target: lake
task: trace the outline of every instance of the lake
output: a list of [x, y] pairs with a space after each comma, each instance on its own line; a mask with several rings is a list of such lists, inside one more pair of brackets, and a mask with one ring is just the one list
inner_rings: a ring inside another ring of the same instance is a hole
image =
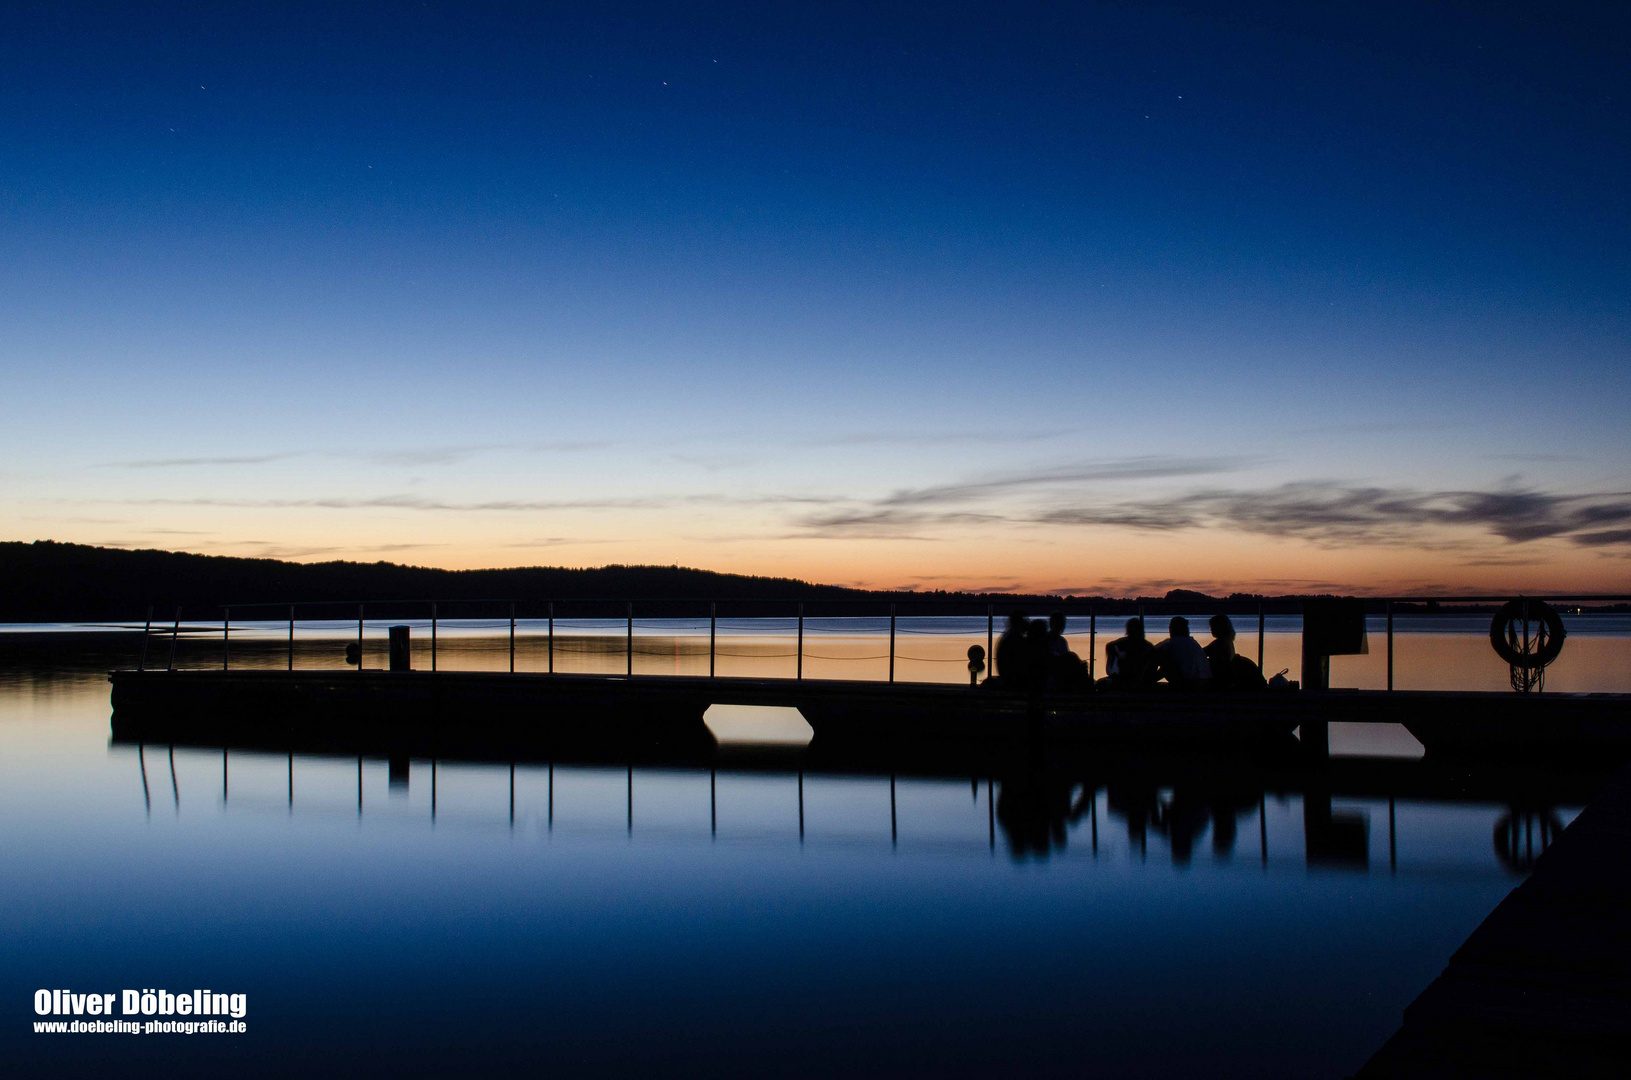
[[[110, 744], [107, 667], [133, 663], [140, 639], [62, 629], [0, 636], [1, 978], [15, 1010], [4, 1054], [22, 1073], [95, 1069], [110, 1075], [225, 1069], [244, 1075], [434, 1074], [478, 1068], [500, 1074], [945, 1075], [1342, 1077], [1391, 1035], [1407, 1005], [1590, 796], [1600, 776], [1547, 774], [1445, 783], [1397, 728], [1332, 733], [1342, 757], [1323, 778], [1254, 764], [1130, 759], [993, 776], [799, 772], [796, 758], [721, 755], [717, 768], [618, 767], [572, 761], [500, 764], [342, 759], [183, 746]], [[30, 1003], [39, 988], [102, 992], [152, 988], [246, 994], [243, 1035], [33, 1034]], [[1399, 685], [1506, 685], [1480, 627], [1403, 628], [1396, 642]], [[1599, 621], [1572, 634], [1549, 687], [1626, 690], [1627, 628]], [[897, 626], [898, 677], [963, 680], [962, 650], [984, 637], [983, 620]], [[881, 625], [808, 620], [804, 674], [883, 677]], [[724, 674], [793, 674], [792, 620], [721, 627], [714, 658]], [[636, 670], [706, 674], [707, 619], [638, 624]], [[619, 670], [628, 663], [622, 621], [575, 625], [556, 624], [557, 670]], [[507, 624], [439, 624], [439, 666], [507, 667]], [[286, 660], [286, 626], [234, 627], [230, 663], [276, 666]], [[342, 623], [297, 627], [299, 662], [341, 665]], [[1381, 648], [1373, 627], [1371, 654], [1333, 662], [1334, 685], [1374, 685]], [[529, 620], [518, 629], [518, 668], [548, 665], [547, 627]], [[179, 666], [219, 666], [220, 633], [179, 643]], [[1295, 666], [1295, 632], [1269, 621], [1266, 666]], [[372, 665], [383, 658], [383, 624], [366, 627]], [[416, 663], [425, 667], [428, 626], [415, 625]], [[153, 640], [147, 660], [168, 662], [168, 641]], [[1255, 652], [1255, 628], [1241, 624], [1242, 653]]]

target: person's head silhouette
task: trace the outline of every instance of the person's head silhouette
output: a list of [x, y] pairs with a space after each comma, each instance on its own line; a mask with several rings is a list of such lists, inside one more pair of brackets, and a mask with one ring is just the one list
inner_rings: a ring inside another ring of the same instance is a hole
[[1008, 617], [1008, 631], [1022, 634], [1025, 631], [1028, 618], [1027, 614], [1021, 609], [1013, 609]]
[[1215, 638], [1222, 640], [1233, 640], [1236, 636], [1236, 632], [1229, 617], [1223, 613], [1211, 617], [1209, 623], [1210, 631]]
[[1051, 633], [1055, 635], [1062, 635], [1066, 627], [1067, 621], [1066, 615], [1062, 612], [1055, 611], [1049, 615], [1049, 628]]
[[1190, 637], [1190, 632], [1188, 622], [1186, 618], [1179, 616], [1175, 616], [1170, 620], [1169, 627], [1169, 637], [1174, 638]]
[[1128, 620], [1126, 624], [1126, 637], [1135, 640], [1142, 640], [1144, 637], [1144, 626], [1141, 618], [1135, 617]]

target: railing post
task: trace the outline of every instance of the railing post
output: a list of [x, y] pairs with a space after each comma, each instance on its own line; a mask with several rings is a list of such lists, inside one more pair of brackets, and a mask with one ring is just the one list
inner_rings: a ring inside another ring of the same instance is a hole
[[888, 681], [892, 684], [895, 680], [895, 649], [896, 627], [896, 603], [890, 603], [889, 653]]
[[548, 669], [549, 673], [554, 673], [554, 611], [555, 607], [553, 599], [548, 604], [547, 610], [548, 620]]
[[987, 646], [987, 669], [988, 675], [994, 672], [994, 604], [987, 604], [988, 619]]
[[509, 671], [514, 674], [515, 668], [515, 636], [516, 630], [515, 605], [512, 601], [509, 605]]
[[632, 678], [633, 636], [633, 601], [628, 601], [627, 606], [626, 663], [626, 674]]
[[287, 669], [293, 671], [295, 632], [295, 605], [291, 604], [289, 608], [289, 619], [287, 661]]
[[709, 662], [709, 678], [715, 677], [716, 671], [717, 602], [710, 602], [710, 639]]
[[144, 627], [144, 632], [137, 670], [141, 671], [145, 669], [145, 661], [148, 649], [153, 613], [153, 605], [148, 605], [146, 620]]
[[438, 604], [432, 601], [431, 606], [431, 670], [436, 672], [437, 668], [438, 624]]
[[1394, 691], [1394, 629], [1393, 602], [1390, 598], [1386, 603], [1386, 683], [1388, 691]]
[[358, 659], [357, 670], [361, 673], [364, 666], [364, 658], [363, 654], [364, 640], [364, 605], [359, 603], [358, 626]]
[[803, 657], [802, 650], [804, 635], [804, 605], [802, 601], [798, 606], [797, 653], [796, 678], [802, 680], [802, 663]]
[[1089, 604], [1090, 643], [1088, 664], [1089, 672], [1089, 682], [1090, 686], [1096, 682], [1096, 613], [1093, 606]]
[[1265, 617], [1264, 604], [1260, 601], [1258, 605], [1258, 657], [1257, 661], [1260, 673], [1264, 665], [1265, 629]]
[[177, 643], [179, 636], [179, 627], [182, 608], [178, 605], [175, 613], [171, 644], [166, 671], [174, 670]]
[[227, 670], [229, 666], [229, 644], [230, 622], [230, 608], [223, 606], [223, 664], [222, 669]]

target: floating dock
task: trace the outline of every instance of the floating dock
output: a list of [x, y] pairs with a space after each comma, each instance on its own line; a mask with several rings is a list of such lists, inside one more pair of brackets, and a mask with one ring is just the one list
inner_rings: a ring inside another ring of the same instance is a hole
[[816, 745], [1033, 744], [1197, 749], [1248, 749], [1285, 741], [1300, 729], [1303, 747], [1322, 753], [1328, 723], [1401, 723], [1434, 755], [1631, 757], [1631, 695], [1350, 690], [1191, 694], [1172, 692], [1021, 695], [962, 685], [821, 680], [442, 671], [236, 669], [214, 671], [116, 671], [110, 674], [115, 721], [123, 737], [138, 738], [155, 722], [173, 735], [208, 738], [226, 735], [447, 735], [474, 745], [570, 746], [585, 742], [680, 746], [712, 743], [702, 715], [713, 704], [797, 707], [811, 727]]

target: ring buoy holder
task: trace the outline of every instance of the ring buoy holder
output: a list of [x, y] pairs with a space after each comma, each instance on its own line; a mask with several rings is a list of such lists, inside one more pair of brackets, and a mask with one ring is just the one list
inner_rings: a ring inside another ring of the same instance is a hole
[[[1536, 599], [1519, 598], [1507, 602], [1495, 613], [1490, 626], [1490, 642], [1496, 653], [1511, 669], [1513, 688], [1524, 692], [1541, 688], [1545, 668], [1555, 661], [1563, 648], [1567, 632], [1560, 615], [1552, 605]], [[1525, 624], [1530, 621], [1540, 623], [1536, 635], [1526, 641], [1520, 639], [1516, 624]]]

